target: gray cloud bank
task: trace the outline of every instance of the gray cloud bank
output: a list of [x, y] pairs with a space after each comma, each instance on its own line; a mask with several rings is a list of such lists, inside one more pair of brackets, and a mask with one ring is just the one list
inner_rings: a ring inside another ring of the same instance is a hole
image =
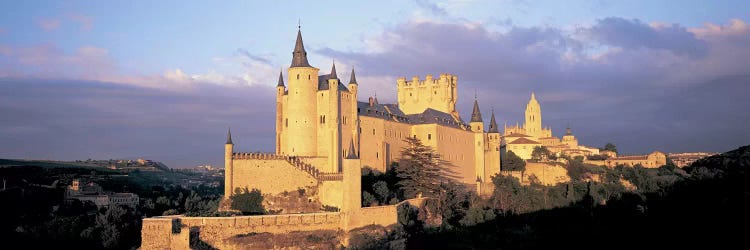
[[186, 92], [177, 92], [109, 83], [67, 80], [63, 81], [24, 79], [0, 79], [0, 158], [22, 158], [70, 160], [91, 158], [98, 159], [143, 157], [163, 161], [171, 167], [187, 167], [207, 163], [217, 165], [223, 164], [223, 148], [227, 126], [232, 126], [235, 142], [241, 151], [268, 151], [273, 149], [274, 135], [273, 107], [274, 93], [271, 87], [225, 87], [207, 84]]
[[[551, 27], [512, 27], [503, 33], [489, 30], [478, 24], [460, 23], [411, 22], [389, 28], [384, 33], [368, 38], [372, 48], [366, 51], [347, 51], [325, 48], [315, 51], [356, 67], [363, 99], [376, 89], [382, 102], [396, 99], [394, 77], [433, 74], [447, 72], [459, 75], [459, 108], [465, 119], [469, 115], [475, 89], [486, 118], [493, 106], [500, 123], [522, 121], [523, 111], [530, 92], [534, 91], [541, 101], [544, 123], [553, 127], [553, 133], [560, 137], [568, 123], [583, 144], [595, 146], [613, 141], [624, 153], [641, 153], [656, 149], [670, 152], [683, 151], [725, 151], [750, 142], [746, 127], [749, 122], [750, 67], [746, 62], [750, 55], [750, 27], [740, 20], [732, 20], [729, 24], [690, 28], [669, 24], [648, 24], [635, 19], [605, 18], [590, 26], [567, 30]], [[241, 151], [272, 151], [274, 142], [274, 90], [266, 85], [236, 86], [201, 84], [182, 90], [142, 87], [104, 82], [0, 77], [0, 158], [83, 159], [131, 158], [142, 157], [163, 161], [173, 167], [187, 167], [205, 163], [221, 165], [224, 138], [227, 126], [232, 126], [234, 140]], [[330, 65], [316, 65], [324, 70]], [[266, 79], [273, 84], [276, 78]]]
[[750, 91], [750, 66], [745, 62], [750, 54], [750, 27], [740, 20], [733, 20], [728, 24], [688, 29], [676, 24], [647, 24], [638, 20], [612, 17], [599, 20], [591, 26], [565, 30], [552, 27], [512, 27], [506, 32], [491, 31], [478, 24], [461, 23], [414, 22], [390, 28], [370, 41], [374, 48], [367, 51], [343, 51], [325, 48], [317, 52], [349, 63], [363, 70], [362, 75], [412, 76], [447, 72], [459, 75], [459, 107], [465, 117], [469, 114], [475, 90], [479, 92], [480, 105], [486, 113], [493, 107], [500, 121], [512, 124], [522, 120], [526, 101], [533, 90], [541, 101], [544, 123], [553, 127], [553, 133], [560, 137], [568, 123], [583, 143], [597, 147], [611, 141], [627, 153], [643, 153], [655, 149], [667, 151], [725, 151], [750, 142], [746, 127], [750, 120], [750, 102], [746, 96]]

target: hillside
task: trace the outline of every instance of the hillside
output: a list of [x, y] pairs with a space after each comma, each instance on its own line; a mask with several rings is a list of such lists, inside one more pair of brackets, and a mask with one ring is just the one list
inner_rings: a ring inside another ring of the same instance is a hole
[[746, 146], [695, 162], [688, 170], [690, 176], [658, 191], [643, 193], [623, 193], [618, 197], [611, 197], [605, 205], [594, 204], [588, 196], [569, 206], [515, 215], [502, 216], [477, 225], [457, 229], [416, 233], [406, 241], [409, 249], [449, 248], [454, 249], [495, 249], [502, 248], [517, 249], [582, 248], [586, 249], [601, 248], [632, 249], [665, 247], [670, 248], [732, 248], [745, 244], [746, 228], [750, 220], [750, 176], [746, 172], [750, 158], [750, 147]]

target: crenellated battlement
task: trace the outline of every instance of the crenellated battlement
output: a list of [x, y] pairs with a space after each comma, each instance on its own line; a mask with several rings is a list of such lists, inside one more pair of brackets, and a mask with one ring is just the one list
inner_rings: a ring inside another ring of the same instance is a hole
[[404, 77], [397, 79], [398, 100], [399, 108], [406, 114], [419, 114], [423, 112], [427, 109], [432, 109], [451, 114], [457, 115], [455, 108], [455, 104], [457, 100], [457, 85], [458, 77], [452, 74], [442, 73], [436, 78], [429, 74], [422, 80], [415, 76], [409, 81]]
[[455, 86], [457, 84], [458, 76], [446, 73], [441, 73], [438, 78], [434, 78], [432, 74], [429, 74], [425, 76], [424, 80], [422, 80], [417, 76], [413, 76], [409, 82], [405, 77], [401, 77], [397, 79], [397, 83], [399, 87], [410, 88], [426, 85], [430, 85], [443, 84]]
[[319, 181], [338, 181], [343, 180], [343, 175], [340, 173], [328, 173], [322, 172], [317, 168], [311, 164], [305, 162], [300, 159], [302, 157], [294, 156], [280, 155], [271, 153], [251, 152], [238, 152], [232, 154], [232, 160], [282, 160], [286, 161], [292, 165], [296, 168], [307, 173]]

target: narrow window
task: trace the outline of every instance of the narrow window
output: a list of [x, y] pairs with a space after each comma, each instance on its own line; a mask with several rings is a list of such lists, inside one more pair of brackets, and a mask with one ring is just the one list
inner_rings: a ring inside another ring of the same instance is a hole
[[298, 81], [299, 79], [299, 75], [298, 73], [296, 77], [297, 79]]
[[288, 119], [289, 118], [285, 119], [285, 126], [288, 127]]
[[431, 134], [428, 134], [428, 140], [431, 140]]

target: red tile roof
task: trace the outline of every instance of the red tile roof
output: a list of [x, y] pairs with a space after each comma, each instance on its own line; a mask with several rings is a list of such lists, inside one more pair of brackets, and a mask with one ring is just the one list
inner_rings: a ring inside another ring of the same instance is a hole
[[508, 143], [511, 144], [542, 144], [536, 141], [525, 138], [520, 138]]

